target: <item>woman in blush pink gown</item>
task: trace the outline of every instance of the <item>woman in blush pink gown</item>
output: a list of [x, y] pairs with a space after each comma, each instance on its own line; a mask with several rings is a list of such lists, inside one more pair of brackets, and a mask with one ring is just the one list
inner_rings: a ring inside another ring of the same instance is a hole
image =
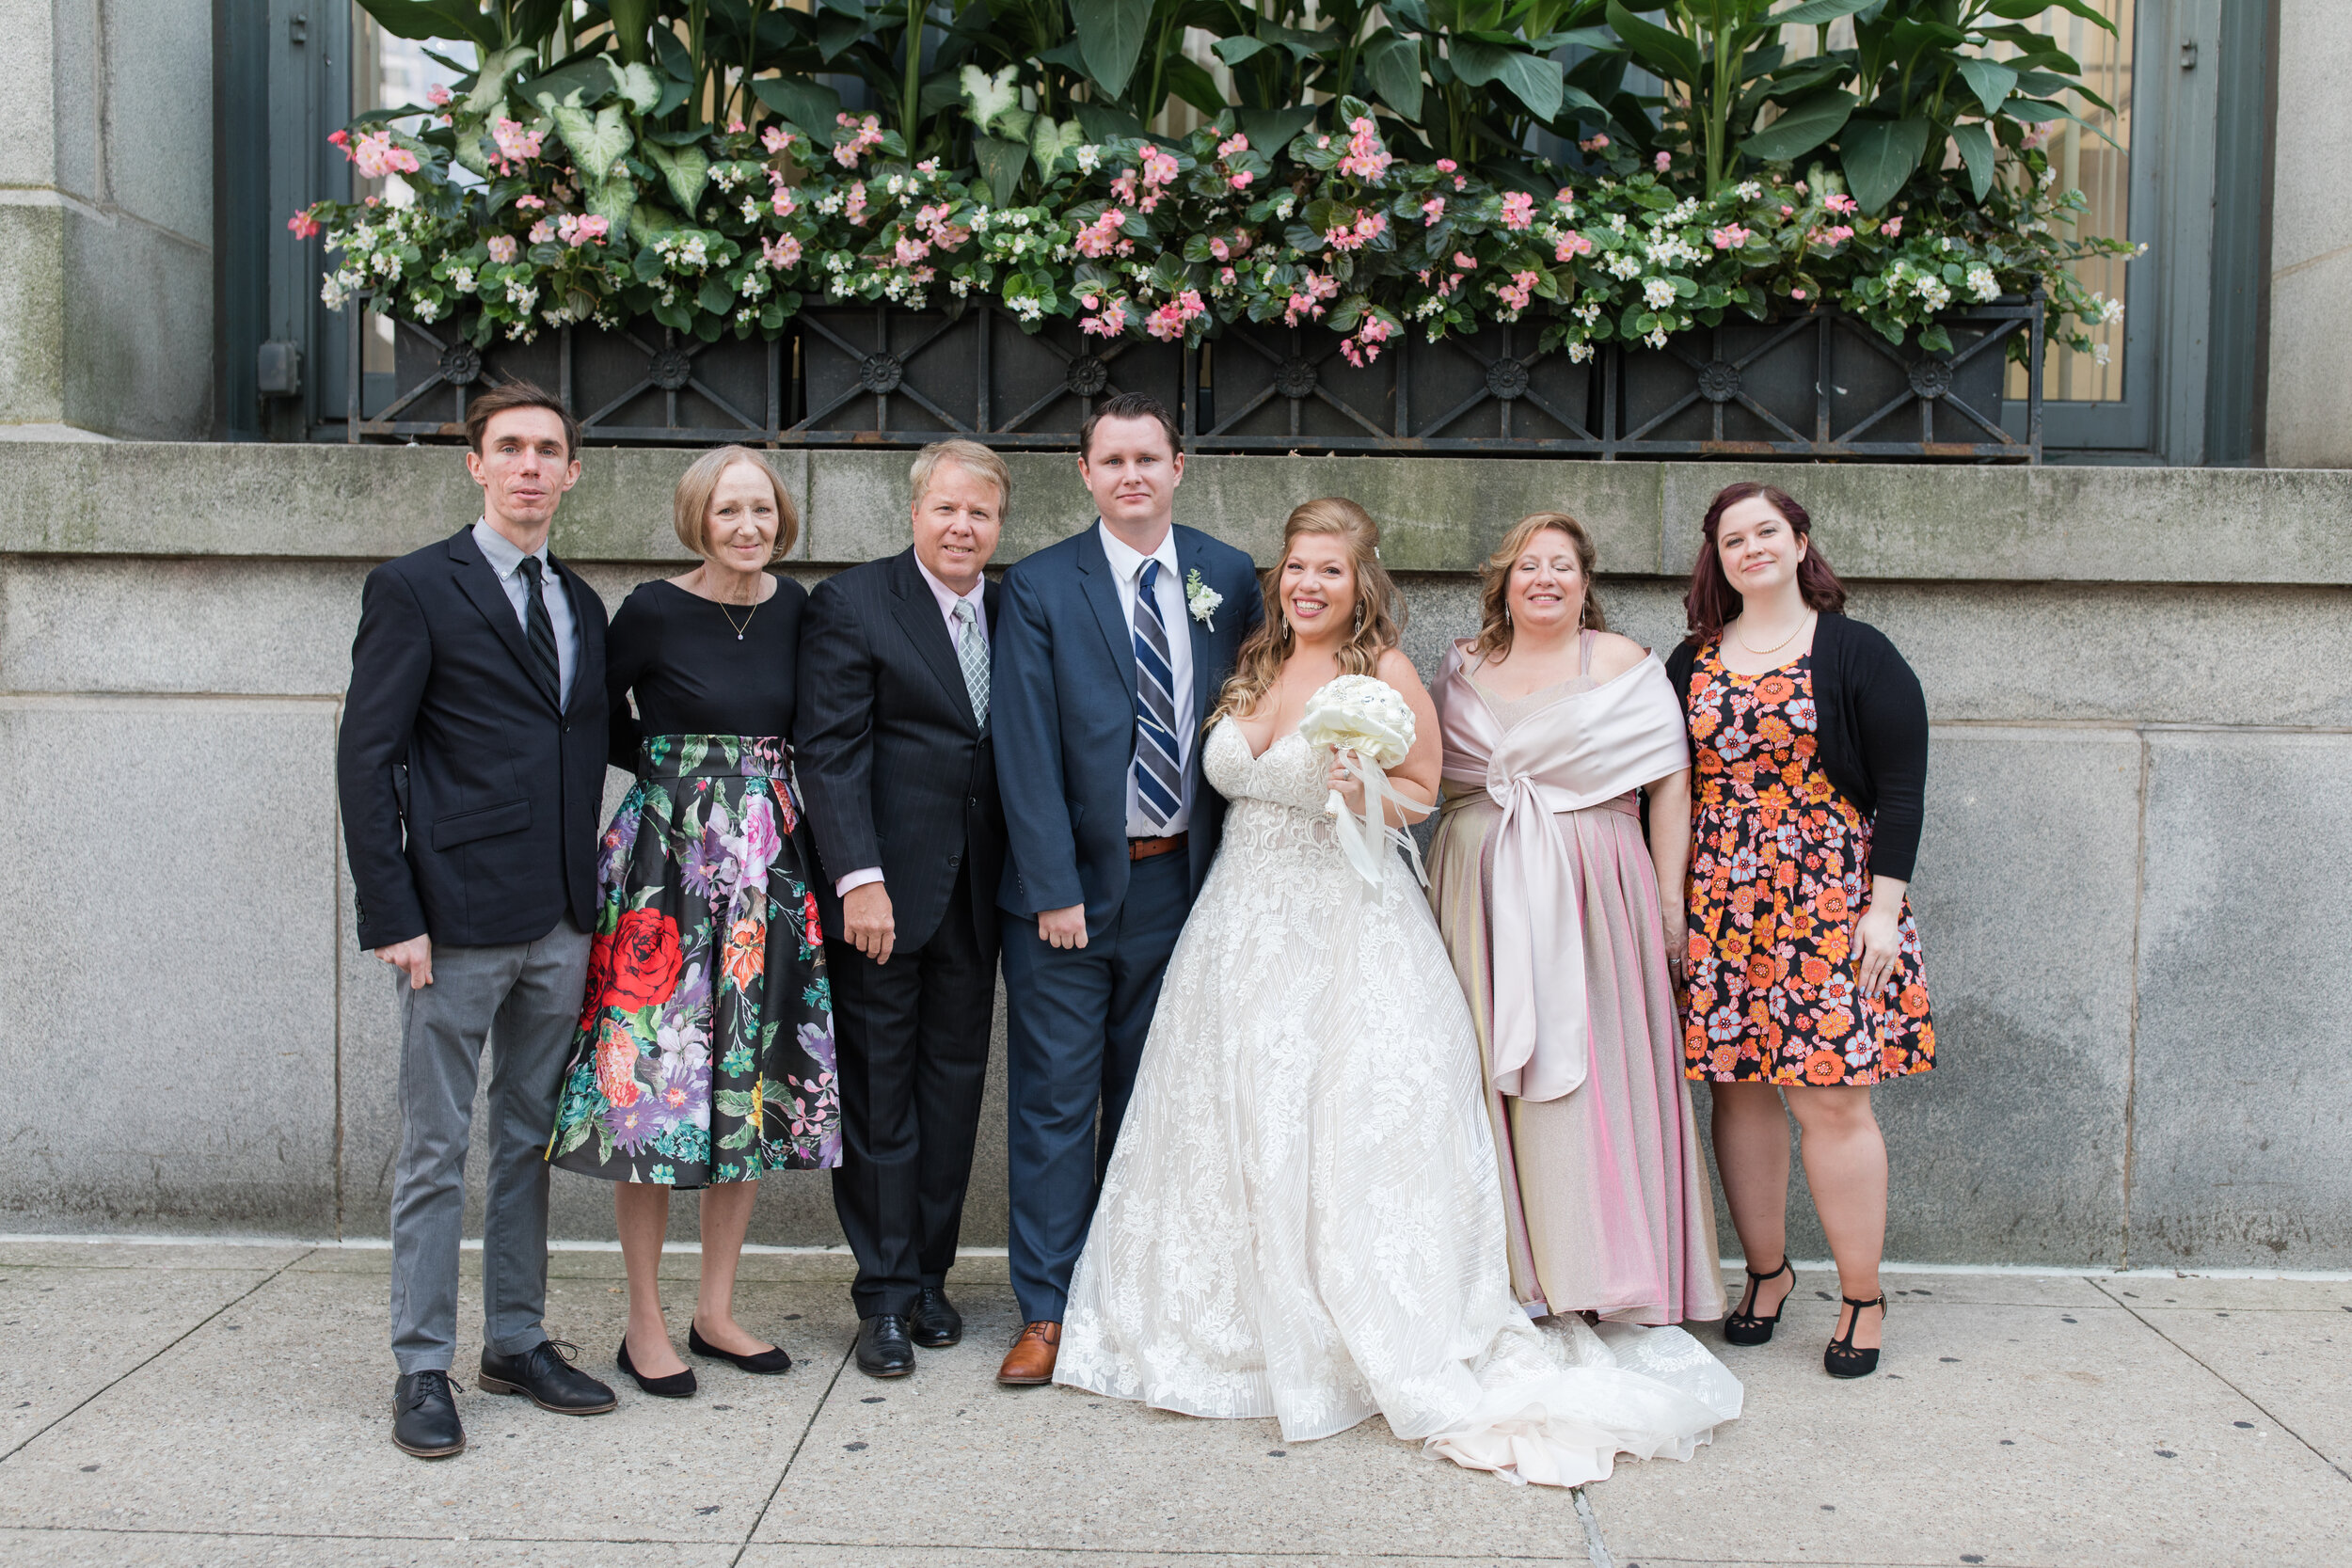
[[[1581, 1312], [1642, 1325], [1719, 1319], [1725, 1309], [1710, 1190], [1686, 1088], [1672, 974], [1686, 946], [1681, 889], [1689, 854], [1690, 757], [1685, 725], [1661, 665], [1635, 642], [1608, 633], [1590, 587], [1595, 551], [1582, 527], [1563, 514], [1536, 514], [1515, 526], [1486, 567], [1485, 626], [1451, 651], [1432, 693], [1443, 734], [1443, 816], [1429, 856], [1433, 904], [1477, 1027], [1506, 1210], [1513, 1289], [1531, 1312]], [[1652, 839], [1645, 843], [1635, 791], [1649, 793]]]

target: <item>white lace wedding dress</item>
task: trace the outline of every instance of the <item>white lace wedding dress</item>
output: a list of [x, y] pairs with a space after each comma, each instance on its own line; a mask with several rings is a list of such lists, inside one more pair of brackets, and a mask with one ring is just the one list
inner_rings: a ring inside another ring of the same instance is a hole
[[1232, 802], [1218, 856], [1170, 961], [1134, 1093], [1067, 1305], [1056, 1382], [1199, 1417], [1278, 1418], [1285, 1441], [1326, 1437], [1380, 1413], [1396, 1434], [1516, 1481], [1571, 1485], [1607, 1477], [1616, 1453], [1685, 1459], [1741, 1407], [1740, 1384], [1679, 1328], [1587, 1327], [1580, 1318], [1532, 1323], [1510, 1291], [1499, 1178], [1470, 1021], [1426, 901], [1395, 855], [1376, 891], [1346, 863], [1324, 810], [1327, 755], [1292, 733], [1254, 758], [1237, 724], [1224, 720], [1204, 739], [1204, 775]]

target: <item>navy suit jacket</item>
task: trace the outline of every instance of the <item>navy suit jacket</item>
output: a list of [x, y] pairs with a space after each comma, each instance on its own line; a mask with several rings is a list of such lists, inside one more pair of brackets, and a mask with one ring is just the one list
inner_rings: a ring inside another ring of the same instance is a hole
[[468, 524], [448, 539], [376, 567], [366, 578], [346, 705], [338, 737], [338, 785], [361, 946], [373, 949], [428, 933], [437, 946], [501, 945], [537, 941], [568, 913], [581, 930], [594, 930], [597, 899], [596, 847], [607, 745], [603, 605], [593, 590], [559, 559], [548, 557], [578, 627], [579, 650], [569, 704], [563, 712], [534, 679], [521, 622]]
[[[1090, 936], [1117, 916], [1128, 883], [1126, 801], [1139, 720], [1133, 634], [1098, 531], [1098, 523], [1016, 563], [1006, 576], [994, 645], [992, 721], [1009, 850], [998, 897], [1000, 908], [1024, 918], [1084, 903]], [[1180, 578], [1194, 574], [1223, 598], [1209, 626], [1190, 614], [1194, 720], [1206, 719], [1245, 640], [1263, 616], [1254, 565], [1245, 553], [1191, 528], [1173, 528]], [[1202, 782], [1198, 727], [1186, 749], [1185, 790], [1190, 808], [1190, 892], [1197, 895], [1217, 847], [1225, 801]]]

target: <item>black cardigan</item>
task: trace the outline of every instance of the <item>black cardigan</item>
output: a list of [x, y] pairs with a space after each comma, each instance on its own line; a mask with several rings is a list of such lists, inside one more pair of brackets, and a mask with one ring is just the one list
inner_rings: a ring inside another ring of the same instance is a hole
[[[1824, 613], [1819, 618], [1812, 642], [1812, 673], [1820, 761], [1832, 784], [1873, 823], [1870, 873], [1907, 881], [1912, 878], [1922, 821], [1929, 730], [1923, 693], [1915, 674], [1883, 632], [1841, 613]], [[1699, 642], [1694, 638], [1676, 647], [1665, 666], [1687, 712]]]

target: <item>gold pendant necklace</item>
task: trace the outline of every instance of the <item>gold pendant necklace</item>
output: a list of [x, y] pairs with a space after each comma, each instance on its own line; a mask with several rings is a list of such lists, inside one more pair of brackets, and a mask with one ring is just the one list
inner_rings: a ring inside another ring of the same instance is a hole
[[759, 607], [759, 601], [755, 600], [743, 622], [739, 625], [735, 622], [730, 606], [723, 601], [715, 601], [736, 635], [736, 641], [742, 641]]

